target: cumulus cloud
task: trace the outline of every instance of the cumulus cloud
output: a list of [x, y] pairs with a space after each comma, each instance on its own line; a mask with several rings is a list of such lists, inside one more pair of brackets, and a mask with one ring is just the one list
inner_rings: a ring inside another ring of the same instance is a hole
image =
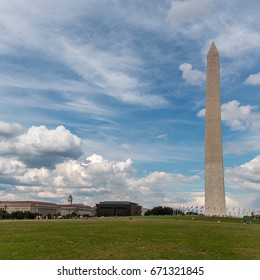
[[1, 143], [0, 171], [3, 193], [3, 197], [12, 197], [13, 194], [15, 199], [61, 199], [68, 193], [73, 193], [75, 197], [78, 197], [93, 204], [102, 199], [118, 199], [131, 200], [139, 202], [146, 202], [146, 205], [161, 204], [165, 203], [171, 199], [173, 189], [192, 181], [198, 181], [199, 177], [165, 172], [153, 172], [141, 177], [136, 177], [136, 170], [131, 159], [123, 161], [114, 161], [106, 159], [100, 155], [93, 154], [80, 162], [78, 158], [81, 154], [81, 139], [74, 135], [63, 126], [59, 126], [53, 129], [49, 129], [45, 126], [33, 126], [25, 132], [9, 139], [4, 138]]
[[[36, 168], [29, 168], [18, 160], [0, 158], [1, 186], [2, 196], [14, 199], [28, 198], [36, 200], [41, 199], [50, 199], [60, 201], [65, 199], [68, 193], [72, 193], [75, 199], [79, 201], [86, 201], [92, 205], [102, 200], [128, 200], [137, 202], [144, 206], [166, 205], [174, 207], [179, 206], [204, 205], [204, 193], [199, 187], [197, 191], [185, 191], [185, 185], [201, 183], [201, 179], [199, 175], [187, 176], [180, 173], [163, 172], [155, 171], [138, 178], [132, 161], [128, 159], [124, 161], [112, 161], [104, 158], [100, 155], [94, 154], [86, 158], [82, 163], [78, 160], [69, 160], [56, 164], [54, 168], [48, 169], [44, 167]], [[225, 180], [228, 187], [235, 190], [242, 190], [260, 191], [260, 157], [259, 155], [250, 161], [240, 166], [225, 169]], [[248, 206], [236, 194], [227, 192], [227, 206], [239, 206], [243, 205]], [[250, 199], [245, 194], [244, 199]], [[2, 180], [4, 175], [6, 180]], [[8, 185], [2, 183], [9, 182]]]
[[81, 141], [78, 137], [74, 135], [63, 126], [58, 126], [57, 128], [49, 130], [44, 126], [32, 126], [26, 133], [19, 136], [17, 141], [15, 145], [17, 153], [20, 159], [21, 160], [30, 166], [52, 166], [65, 158], [78, 158], [81, 154]]
[[3, 175], [17, 175], [22, 174], [26, 171], [26, 167], [23, 163], [16, 159], [7, 159], [3, 157], [0, 157], [0, 174]]
[[134, 174], [135, 170], [132, 165], [132, 161], [129, 159], [124, 162], [118, 162], [110, 161], [105, 159], [99, 155], [94, 154], [90, 156], [84, 161], [82, 163], [76, 160], [72, 160], [56, 165], [54, 172], [59, 179], [55, 184], [59, 183], [58, 187], [59, 186], [68, 186], [72, 185], [84, 188], [85, 187], [103, 188], [103, 189], [120, 186], [125, 188], [127, 178], [133, 174]]
[[246, 105], [244, 106], [239, 104], [241, 103], [236, 100], [234, 100], [222, 105], [221, 108], [222, 119], [231, 129], [232, 130], [246, 130], [250, 129], [252, 130], [256, 130], [260, 128], [260, 114], [256, 113], [252, 111], [258, 108], [255, 106]]
[[20, 176], [17, 177], [21, 183], [37, 185], [47, 185], [49, 181], [50, 171], [46, 168], [43, 167], [38, 169], [37, 168], [27, 169], [25, 173]]
[[16, 123], [10, 123], [2, 121], [0, 121], [0, 136], [8, 138], [18, 135], [22, 132], [22, 126], [20, 124]]
[[21, 161], [10, 159], [0, 160], [0, 171], [12, 180], [12, 188], [5, 186], [3, 195], [12, 194], [13, 191], [17, 198], [25, 197], [33, 199], [52, 198], [58, 199], [67, 195], [67, 193], [71, 193], [75, 196], [88, 201], [93, 204], [102, 199], [122, 199], [135, 201], [147, 205], [165, 204], [175, 198], [173, 191], [180, 190], [183, 185], [190, 182], [197, 182], [201, 178], [198, 176], [187, 176], [178, 173], [156, 172], [152, 172], [142, 177], [136, 177], [136, 171], [131, 160], [119, 161], [113, 161], [106, 159], [99, 155], [94, 154], [86, 158], [82, 163], [78, 160], [69, 160], [56, 164], [52, 169], [43, 167], [35, 168], [31, 168], [24, 165]]
[[238, 189], [248, 189], [260, 191], [260, 155], [258, 155], [250, 161], [245, 163], [245, 164], [238, 166], [239, 167], [228, 168], [225, 173], [227, 182], [229, 182], [233, 188]]
[[[0, 153], [3, 156], [14, 157], [30, 167], [53, 167], [58, 163], [70, 158], [74, 159], [79, 157], [82, 153], [81, 149], [82, 141], [63, 126], [59, 126], [54, 129], [49, 129], [44, 126], [33, 126], [26, 132], [22, 134], [16, 135], [19, 131], [21, 134], [21, 126], [18, 124], [9, 124], [2, 122], [2, 129], [3, 133], [6, 137], [0, 141], [1, 148]], [[7, 136], [11, 137], [12, 134], [13, 138], [6, 138]]]
[[257, 72], [259, 73], [248, 75], [250, 76], [246, 79], [245, 83], [252, 85], [260, 85], [260, 72]]
[[[258, 130], [260, 127], [260, 114], [256, 112], [253, 111], [257, 109], [257, 106], [246, 105], [242, 105], [236, 100], [234, 100], [229, 102], [222, 105], [221, 106], [221, 112], [222, 120], [226, 125], [230, 127], [230, 129], [235, 131], [252, 130]], [[200, 117], [204, 117], [206, 112], [204, 108], [198, 112], [197, 116]]]
[[179, 70], [183, 71], [182, 72], [182, 78], [187, 82], [192, 85], [201, 85], [202, 83], [205, 79], [205, 74], [200, 71], [196, 69], [192, 69], [192, 65], [187, 63], [186, 63], [179, 65]]

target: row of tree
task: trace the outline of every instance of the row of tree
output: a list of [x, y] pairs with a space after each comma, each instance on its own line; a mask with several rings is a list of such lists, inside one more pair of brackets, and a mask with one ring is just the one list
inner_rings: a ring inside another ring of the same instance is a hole
[[[4, 210], [0, 210], [0, 220], [3, 219], [33, 219], [42, 218], [39, 214], [35, 213], [32, 213], [28, 211], [22, 212], [24, 211], [17, 211], [10, 213]], [[82, 215], [84, 216], [79, 215], [74, 212], [73, 213], [62, 216], [59, 212], [56, 216], [50, 215], [52, 214], [47, 214], [44, 218], [52, 219], [53, 218], [61, 218], [68, 219], [84, 217], [89, 217], [89, 215]]]
[[[23, 212], [21, 211], [17, 211], [10, 213], [4, 210], [0, 210], [0, 219], [35, 219], [40, 216], [36, 213], [32, 213], [28, 211]], [[168, 207], [157, 206], [152, 209], [147, 211], [145, 214], [146, 216], [153, 215], [171, 215], [176, 214], [172, 208]], [[78, 216], [80, 216], [73, 212], [73, 213], [64, 216], [62, 217], [66, 219], [77, 218]], [[51, 214], [46, 216], [50, 219], [51, 218], [52, 218]], [[58, 213], [57, 217], [61, 217], [60, 213], [59, 215]]]
[[147, 211], [146, 210], [145, 216], [156, 215], [173, 215], [173, 209], [169, 207], [166, 207], [159, 206], [155, 207]]
[[[145, 216], [158, 215], [183, 215], [192, 216], [196, 216], [200, 215], [200, 214], [194, 211], [185, 212], [179, 209], [175, 209], [168, 207], [157, 206], [157, 207], [152, 208], [152, 209], [147, 211], [145, 214]], [[251, 216], [245, 216], [244, 215], [243, 220], [247, 220], [251, 218], [256, 219], [260, 219], [260, 215], [254, 215], [253, 212]]]
[[30, 211], [21, 212], [23, 211], [17, 211], [10, 213], [8, 213], [8, 212], [4, 210], [0, 210], [0, 219], [34, 219], [36, 218], [38, 214], [29, 212]]
[[147, 211], [145, 214], [145, 216], [156, 215], [200, 215], [196, 212], [192, 211], [184, 213], [185, 212], [179, 209], [174, 209], [170, 207], [157, 206], [157, 207], [152, 208], [152, 209]]

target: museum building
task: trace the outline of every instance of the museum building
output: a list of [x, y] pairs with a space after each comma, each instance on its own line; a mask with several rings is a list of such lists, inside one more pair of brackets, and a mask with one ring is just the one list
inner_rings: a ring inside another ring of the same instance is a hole
[[96, 204], [96, 213], [98, 217], [107, 216], [140, 216], [142, 212], [142, 206], [140, 206], [136, 203], [125, 201], [105, 201], [103, 202], [98, 203], [100, 204]]

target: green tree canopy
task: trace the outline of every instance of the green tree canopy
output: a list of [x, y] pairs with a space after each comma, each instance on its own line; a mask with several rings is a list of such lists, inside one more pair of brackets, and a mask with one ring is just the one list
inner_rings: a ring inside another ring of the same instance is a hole
[[147, 211], [145, 214], [146, 216], [153, 215], [173, 215], [173, 209], [169, 207], [158, 206], [153, 208], [152, 209]]

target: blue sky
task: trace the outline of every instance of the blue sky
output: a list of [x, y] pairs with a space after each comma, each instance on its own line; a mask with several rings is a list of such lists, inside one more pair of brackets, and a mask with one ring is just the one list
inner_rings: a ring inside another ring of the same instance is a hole
[[160, 205], [177, 206], [204, 205], [204, 138], [205, 72], [206, 54], [213, 40], [216, 44], [221, 57], [221, 94], [226, 195], [227, 205], [231, 207], [260, 208], [260, 161], [259, 146], [260, 113], [259, 109], [260, 91], [260, 18], [260, 1], [173, 0], [151, 1], [88, 0], [4, 1], [0, 2], [0, 146], [0, 200], [36, 200], [64, 202], [70, 192], [74, 198], [74, 202], [94, 205], [102, 200], [130, 200], [147, 207]]

